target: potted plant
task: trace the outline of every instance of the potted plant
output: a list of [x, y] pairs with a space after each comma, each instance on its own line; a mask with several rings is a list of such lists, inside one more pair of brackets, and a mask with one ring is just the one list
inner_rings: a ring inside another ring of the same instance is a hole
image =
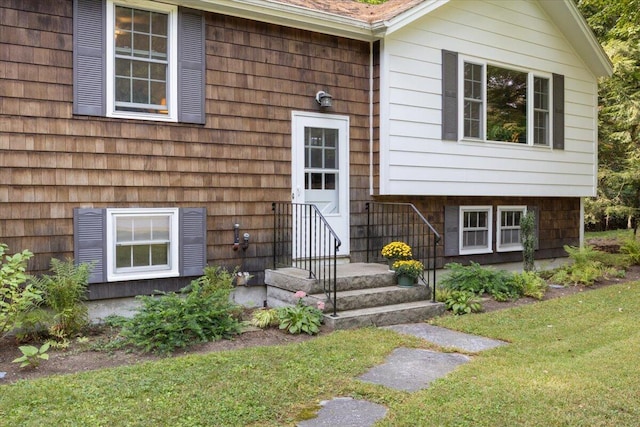
[[398, 282], [398, 286], [405, 287], [412, 287], [416, 282], [418, 278], [424, 271], [424, 265], [420, 261], [414, 260], [400, 260], [395, 262], [393, 266]]
[[381, 252], [382, 256], [386, 258], [388, 262], [391, 271], [395, 262], [399, 260], [406, 260], [411, 259], [412, 255], [412, 251], [410, 246], [403, 242], [398, 241], [394, 241], [384, 246]]

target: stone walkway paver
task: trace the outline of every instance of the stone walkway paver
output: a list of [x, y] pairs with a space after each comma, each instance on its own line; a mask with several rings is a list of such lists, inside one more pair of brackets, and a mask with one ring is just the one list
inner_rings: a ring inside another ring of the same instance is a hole
[[[420, 349], [399, 348], [394, 350], [383, 364], [373, 368], [358, 378], [362, 381], [378, 384], [394, 389], [411, 392], [427, 388], [431, 382], [446, 375], [458, 366], [471, 360], [469, 356], [456, 353], [443, 353], [435, 351]], [[383, 406], [367, 401], [341, 397], [328, 401], [322, 402], [318, 417], [298, 423], [298, 427], [327, 427], [332, 426], [369, 427], [386, 415], [387, 409]], [[506, 342], [459, 332], [423, 323], [413, 323], [385, 327], [400, 333], [415, 336], [443, 347], [452, 348], [471, 353], [492, 349], [507, 344]]]
[[473, 353], [487, 350], [507, 344], [506, 342], [451, 330], [444, 328], [423, 323], [413, 323], [409, 324], [403, 324], [384, 327], [401, 333], [415, 336], [443, 347], [452, 347], [464, 351]]
[[370, 426], [386, 415], [387, 410], [384, 406], [363, 400], [357, 400], [347, 397], [341, 397], [328, 401], [324, 401], [320, 404], [322, 407], [318, 413], [317, 418], [304, 421], [297, 424], [300, 427], [363, 427]]

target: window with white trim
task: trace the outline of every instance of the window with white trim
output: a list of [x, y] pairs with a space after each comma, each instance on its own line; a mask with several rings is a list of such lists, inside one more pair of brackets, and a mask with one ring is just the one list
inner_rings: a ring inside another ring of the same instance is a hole
[[459, 217], [460, 222], [459, 226], [460, 234], [459, 251], [460, 255], [488, 253], [492, 252], [492, 206], [461, 206]]
[[516, 251], [523, 250], [522, 243], [520, 223], [527, 210], [526, 206], [499, 206], [497, 212], [498, 212], [497, 229], [497, 249], [499, 252]]
[[177, 7], [154, 2], [142, 1], [131, 1], [120, 3], [109, 0], [107, 4], [107, 73], [106, 77], [107, 91], [107, 115], [113, 117], [121, 117], [173, 121], [177, 121]]
[[177, 208], [151, 208], [147, 209], [107, 209], [107, 277], [109, 281], [129, 280], [179, 276], [179, 217]]
[[462, 59], [463, 69], [460, 82], [463, 96], [459, 98], [462, 105], [461, 112], [462, 134], [464, 138], [485, 141], [505, 142], [538, 146], [550, 146], [551, 136], [551, 117], [550, 113], [551, 97], [551, 76], [543, 73], [535, 73], [473, 60]]

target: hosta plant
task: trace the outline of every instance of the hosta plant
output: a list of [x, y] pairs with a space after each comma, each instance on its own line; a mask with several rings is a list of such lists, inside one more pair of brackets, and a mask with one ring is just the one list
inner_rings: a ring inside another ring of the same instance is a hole
[[319, 309], [305, 305], [303, 299], [307, 294], [302, 291], [297, 291], [294, 296], [298, 300], [294, 306], [281, 307], [277, 309], [278, 315], [280, 322], [279, 328], [287, 330], [290, 334], [298, 334], [303, 332], [312, 335], [317, 334], [322, 323], [323, 314]]

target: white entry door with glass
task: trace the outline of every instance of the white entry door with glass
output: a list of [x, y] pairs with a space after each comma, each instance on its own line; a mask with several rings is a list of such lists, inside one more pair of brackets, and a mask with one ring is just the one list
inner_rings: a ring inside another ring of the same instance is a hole
[[315, 204], [318, 209], [341, 240], [341, 244], [338, 255], [345, 256], [349, 254], [349, 175], [348, 171], [349, 159], [349, 118], [345, 116], [331, 115], [303, 112], [292, 112], [292, 202], [297, 203]]

